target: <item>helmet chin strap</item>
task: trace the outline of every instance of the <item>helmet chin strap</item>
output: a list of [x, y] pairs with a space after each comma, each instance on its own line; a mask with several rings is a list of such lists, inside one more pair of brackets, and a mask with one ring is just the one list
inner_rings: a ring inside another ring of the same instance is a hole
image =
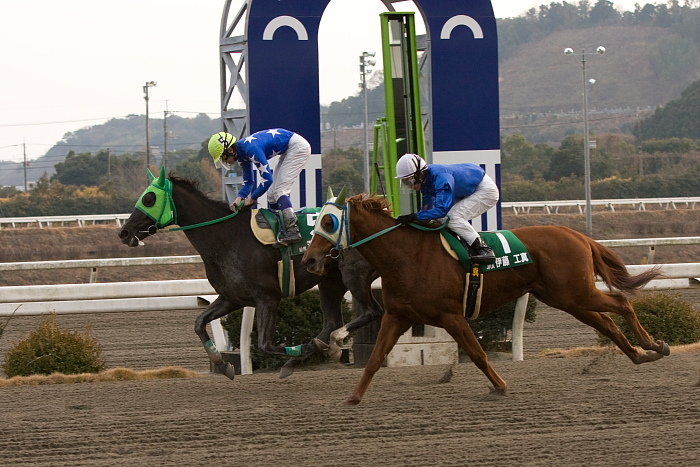
[[414, 180], [422, 185], [425, 180], [425, 175], [423, 171], [419, 169], [415, 172], [414, 176]]

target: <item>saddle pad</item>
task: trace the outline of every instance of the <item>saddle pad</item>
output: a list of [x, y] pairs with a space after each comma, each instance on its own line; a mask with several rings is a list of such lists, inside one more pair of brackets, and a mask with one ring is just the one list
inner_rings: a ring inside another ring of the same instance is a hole
[[[481, 272], [485, 272], [515, 267], [531, 263], [532, 261], [528, 252], [523, 243], [510, 231], [504, 230], [489, 232], [480, 232], [480, 236], [488, 246], [492, 248], [496, 257], [494, 261], [480, 265]], [[456, 238], [454, 233], [444, 229], [441, 233], [442, 241], [443, 245], [450, 255], [459, 260], [468, 271], [469, 269], [469, 259], [466, 250], [460, 241]]]
[[[251, 222], [251, 229], [258, 240], [265, 245], [271, 245], [276, 243], [276, 239], [279, 228], [280, 221], [276, 214], [268, 209], [252, 209]], [[313, 230], [317, 216], [321, 208], [305, 208], [294, 213], [297, 215], [299, 229], [302, 236], [301, 240], [289, 246], [292, 256], [303, 254], [311, 240]]]
[[275, 235], [266, 219], [260, 211], [259, 209], [253, 209], [251, 215], [251, 230], [259, 242], [265, 245], [270, 245], [276, 243]]

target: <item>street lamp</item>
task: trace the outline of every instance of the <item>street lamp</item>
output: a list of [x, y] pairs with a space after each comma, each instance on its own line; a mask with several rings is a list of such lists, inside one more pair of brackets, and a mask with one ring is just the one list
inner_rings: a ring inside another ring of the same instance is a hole
[[149, 87], [155, 87], [157, 83], [154, 81], [148, 81], [143, 87], [144, 97], [146, 104], [146, 167], [149, 168], [150, 166], [150, 148], [149, 125]]
[[[584, 165], [586, 208], [586, 234], [592, 237], [592, 221], [591, 198], [591, 184], [590, 161], [590, 145], [589, 136], [588, 113], [588, 103], [587, 88], [588, 82], [586, 78], [586, 55], [603, 54], [607, 51], [603, 46], [599, 46], [594, 53], [586, 53], [584, 48], [580, 54], [582, 67], [583, 81], [583, 102], [584, 124]], [[563, 52], [567, 55], [574, 55], [573, 48], [566, 48]], [[592, 79], [590, 82], [592, 84], [596, 81]]]
[[360, 72], [361, 80], [360, 87], [362, 88], [364, 103], [364, 170], [365, 192], [369, 194], [370, 192], [370, 174], [369, 153], [368, 134], [367, 136], [368, 126], [368, 108], [367, 91], [366, 78], [372, 71], [370, 67], [376, 65], [376, 61], [368, 57], [375, 57], [375, 52], [364, 52], [359, 56], [360, 62]]

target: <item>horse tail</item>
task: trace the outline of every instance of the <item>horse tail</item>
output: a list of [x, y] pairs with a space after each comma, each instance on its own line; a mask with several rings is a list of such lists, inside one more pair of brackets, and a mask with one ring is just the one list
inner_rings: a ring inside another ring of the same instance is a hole
[[623, 261], [613, 250], [600, 244], [589, 238], [586, 239], [591, 247], [595, 273], [600, 277], [610, 290], [614, 288], [627, 293], [632, 294], [652, 280], [663, 275], [660, 271], [660, 266], [656, 266], [637, 275], [633, 276], [629, 274]]

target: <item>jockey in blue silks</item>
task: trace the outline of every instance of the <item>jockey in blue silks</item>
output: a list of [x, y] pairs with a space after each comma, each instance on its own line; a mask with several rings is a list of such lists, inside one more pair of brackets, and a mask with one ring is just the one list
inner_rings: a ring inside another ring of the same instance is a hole
[[[232, 170], [231, 164], [237, 161], [241, 166], [243, 178], [243, 185], [230, 208], [235, 211], [243, 199], [246, 207], [256, 203], [258, 198], [267, 192], [268, 207], [275, 212], [281, 212], [282, 230], [278, 238], [278, 247], [299, 241], [301, 236], [290, 198], [291, 188], [308, 161], [311, 151], [309, 142], [299, 134], [280, 128], [276, 128], [257, 132], [238, 141], [230, 133], [220, 132], [210, 138], [208, 148], [216, 166]], [[273, 176], [268, 160], [278, 155], [280, 159]], [[255, 181], [256, 171], [258, 176], [257, 185]]]
[[499, 198], [498, 187], [482, 168], [475, 164], [465, 163], [445, 165], [433, 164], [428, 165], [421, 157], [415, 154], [406, 154], [399, 159], [396, 168], [397, 177], [407, 187], [415, 191], [420, 191], [423, 199], [423, 208], [419, 212], [398, 216], [397, 223], [407, 224], [415, 220], [423, 221], [440, 219], [449, 216], [448, 228], [457, 234], [462, 242], [469, 251], [471, 259], [475, 262], [488, 262], [496, 259], [493, 251], [485, 244], [469, 221], [487, 211], [497, 203]]

